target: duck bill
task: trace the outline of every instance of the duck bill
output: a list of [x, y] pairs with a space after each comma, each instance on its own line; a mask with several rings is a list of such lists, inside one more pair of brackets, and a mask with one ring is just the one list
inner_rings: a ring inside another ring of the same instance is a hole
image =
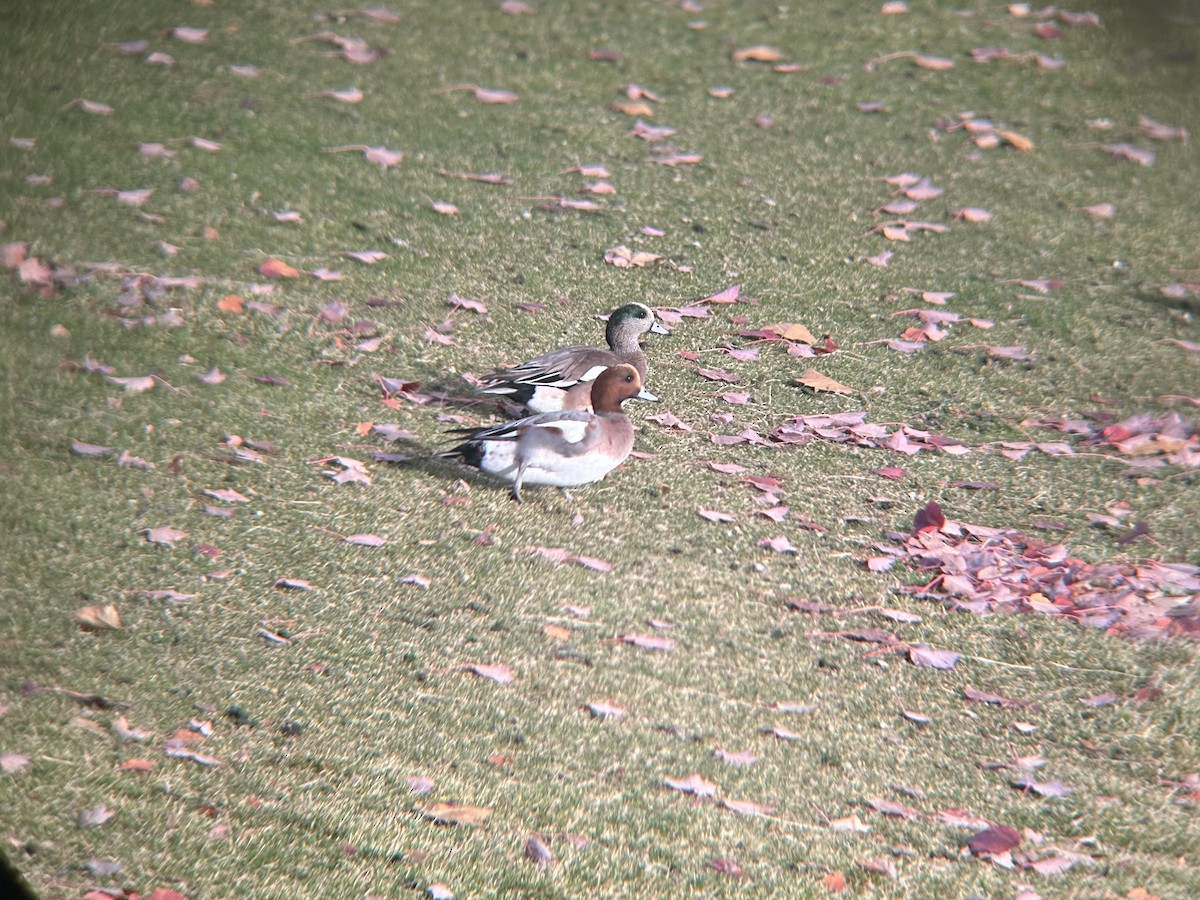
[[635, 396], [636, 399], [648, 400], [649, 401], [660, 402], [661, 398], [649, 391], [643, 386]]
[[650, 328], [651, 332], [665, 335], [669, 335], [671, 334], [670, 330], [656, 320]]

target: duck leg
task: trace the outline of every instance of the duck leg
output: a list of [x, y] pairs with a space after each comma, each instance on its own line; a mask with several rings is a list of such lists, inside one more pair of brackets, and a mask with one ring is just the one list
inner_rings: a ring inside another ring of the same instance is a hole
[[521, 493], [521, 489], [525, 472], [525, 466], [521, 465], [517, 470], [514, 480], [511, 495], [512, 499], [518, 503], [522, 503]]

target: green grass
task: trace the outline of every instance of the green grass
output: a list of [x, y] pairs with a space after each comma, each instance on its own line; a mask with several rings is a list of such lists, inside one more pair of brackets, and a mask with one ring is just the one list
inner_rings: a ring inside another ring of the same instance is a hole
[[[0, 778], [5, 854], [42, 897], [77, 897], [93, 886], [201, 897], [399, 897], [444, 882], [459, 896], [824, 896], [823, 876], [843, 871], [852, 895], [1009, 897], [1024, 883], [1046, 896], [1122, 897], [1137, 886], [1166, 899], [1200, 893], [1197, 805], [1178, 784], [1200, 770], [1200, 676], [1194, 642], [1138, 642], [1035, 616], [974, 617], [896, 593], [919, 573], [866, 571], [873, 544], [935, 498], [952, 520], [1025, 530], [1093, 563], [1134, 556], [1197, 564], [1195, 470], [1166, 469], [1137, 480], [1112, 456], [900, 455], [839, 445], [717, 447], [708, 433], [767, 432], [793, 415], [866, 408], [870, 422], [911, 424], [968, 443], [1059, 439], [1025, 420], [1175, 410], [1194, 423], [1200, 373], [1194, 351], [1196, 298], [1166, 299], [1162, 286], [1198, 280], [1195, 144], [1149, 141], [1136, 132], [1140, 113], [1198, 134], [1195, 21], [1183, 4], [1158, 18], [1102, 7], [1102, 30], [1065, 26], [1062, 40], [1039, 40], [1000, 3], [912, 3], [908, 15], [880, 16], [877, 4], [778, 4], [538, 3], [535, 16], [503, 16], [493, 4], [403, 3], [401, 24], [315, 19], [315, 3], [174, 5], [128, 2], [10, 5], [0, 12], [0, 243], [23, 241], [45, 262], [204, 279], [130, 308], [120, 276], [100, 270], [43, 298], [12, 276], [0, 301], [0, 750], [31, 761]], [[498, 486], [449, 466], [369, 466], [372, 484], [334, 485], [318, 461], [339, 454], [367, 461], [381, 443], [355, 426], [393, 421], [437, 447], [447, 426], [435, 405], [384, 406], [372, 374], [437, 383], [601, 334], [594, 316], [631, 299], [677, 307], [736, 283], [757, 303], [720, 307], [646, 343], [661, 408], [630, 403], [643, 455], [575, 498], [530, 488], [520, 507]], [[951, 808], [1028, 831], [1022, 851], [1075, 850], [1095, 858], [1056, 878], [973, 860], [961, 849], [970, 832], [938, 818]], [[892, 190], [879, 179], [908, 170], [947, 189], [912, 216], [951, 227], [900, 245], [869, 234]], [[879, 344], [911, 324], [892, 313], [923, 304], [909, 289], [957, 292], [947, 309], [996, 322], [989, 331], [956, 324], [945, 340], [909, 357]], [[658, 167], [613, 104], [631, 81], [662, 95], [651, 122], [676, 127], [675, 148], [704, 155], [699, 166]], [[747, 327], [799, 321], [842, 348], [813, 361], [767, 346], [753, 363], [703, 351], [738, 342]], [[833, 633], [872, 625], [964, 656], [953, 671], [930, 671]], [[1033, 150], [980, 150], [934, 124], [969, 109], [1033, 140]], [[779, 477], [792, 518], [779, 525], [757, 516], [753, 490], [705, 466], [714, 459]], [[603, 163], [617, 189], [601, 213], [546, 210], [546, 198], [579, 196], [575, 165]], [[367, 39], [390, 53], [366, 67], [322, 57], [322, 42], [291, 42], [324, 29]], [[717, 784], [721, 798], [770, 804], [771, 817], [745, 817], [662, 786], [694, 772]], [[161, 743], [194, 718], [214, 723], [198, 751], [223, 761], [217, 768], [163, 755]], [[256, 297], [257, 266], [273, 256], [301, 269], [342, 269], [343, 281], [289, 280]], [[1035, 777], [1075, 788], [1067, 798], [1041, 799], [1013, 790], [1013, 757], [1044, 757]], [[437, 801], [491, 808], [481, 828], [432, 824], [415, 811]], [[1087, 519], [1119, 502], [1150, 535], [1126, 547]], [[808, 68], [791, 74], [729, 61], [731, 50], [763, 43]], [[1063, 56], [1063, 70], [968, 58], [980, 45]], [[90, 358], [159, 383], [139, 395], [69, 364]], [[485, 301], [490, 314], [454, 313], [451, 347], [423, 337], [449, 315], [449, 293]], [[660, 268], [617, 270], [602, 257], [620, 243], [664, 254]], [[109, 602], [121, 610], [120, 632], [79, 631], [75, 610]], [[698, 366], [734, 370], [752, 402], [729, 407]], [[794, 379], [810, 365], [859, 391], [854, 397], [807, 393]], [[443, 88], [466, 82], [519, 92], [516, 105], [489, 106]], [[380, 144], [407, 154], [395, 170], [325, 147]], [[956, 59], [948, 72], [868, 59], [906, 50]], [[675, 650], [658, 654], [620, 642], [669, 621]], [[177, 61], [164, 69], [105, 46], [140, 38]], [[230, 293], [280, 306], [282, 315], [221, 313], [216, 303]], [[538, 546], [610, 561], [607, 574], [540, 558]], [[229, 436], [273, 445], [261, 463], [230, 462]], [[354, 353], [348, 324], [368, 320], [384, 339], [375, 353]], [[1154, 147], [1153, 167], [1110, 158], [1098, 143]], [[511, 665], [516, 681], [498, 686], [463, 669], [470, 663]], [[247, 495], [228, 518], [205, 515], [219, 487]], [[367, 96], [355, 107], [302, 95], [353, 85]], [[966, 702], [965, 686], [1030, 703], [1021, 709]], [[141, 211], [94, 191], [155, 188]], [[129, 706], [98, 711], [49, 688], [98, 694]], [[189, 533], [173, 548], [148, 543], [143, 532], [166, 524]], [[886, 817], [865, 805], [875, 797], [917, 808], [914, 819]], [[510, 187], [446, 178], [441, 172], [505, 172]], [[522, 856], [534, 834], [556, 855], [544, 871]], [[1031, 363], [989, 359], [984, 347], [1024, 344]], [[151, 738], [122, 744], [109, 727], [119, 714]], [[644, 420], [667, 409], [695, 427], [679, 434]], [[585, 706], [602, 700], [627, 709], [621, 720], [597, 721]], [[200, 46], [167, 37], [179, 25], [211, 29]], [[182, 325], [121, 323], [177, 307]], [[117, 815], [85, 829], [77, 815], [103, 802]], [[114, 447], [101, 459], [71, 454], [71, 439]], [[78, 97], [111, 104], [113, 117], [63, 107]], [[856, 813], [871, 831], [841, 834], [827, 823]], [[756, 753], [750, 768], [715, 759], [714, 748]], [[965, 205], [991, 210], [989, 223], [952, 223]], [[174, 158], [141, 159], [138, 142], [166, 142]], [[364, 249], [390, 254], [373, 267], [334, 254]], [[788, 599], [829, 603], [839, 614], [796, 613]], [[879, 605], [921, 614], [920, 625], [881, 619]], [[799, 552], [776, 555], [757, 543], [782, 533]], [[369, 531], [389, 541], [372, 550], [337, 536]], [[1007, 281], [1062, 278], [1046, 296]], [[351, 310], [339, 326], [318, 316], [336, 298]], [[895, 881], [858, 865], [881, 856], [896, 866]], [[1112, 201], [1117, 216], [1098, 221], [1079, 208]], [[92, 875], [89, 859], [120, 861], [119, 875]], [[272, 587], [281, 576], [311, 581], [307, 593]], [[737, 515], [720, 526], [697, 517], [699, 507]], [[195, 134], [223, 145], [211, 154], [181, 140]], [[229, 377], [217, 386], [195, 378], [216, 364]], [[170, 589], [197, 595], [179, 603], [143, 593]], [[783, 701], [816, 705], [806, 715], [770, 709]], [[909, 472], [899, 483], [872, 474], [886, 464]], [[1120, 701], [1093, 709], [1080, 701], [1107, 691]], [[148, 774], [120, 769], [131, 758], [154, 760]], [[618, 63], [589, 60], [592, 49], [619, 50]], [[435, 782], [426, 797], [409, 792], [413, 776]], [[431, 199], [457, 204], [458, 216], [433, 213]], [[248, 62], [263, 72], [250, 80], [227, 70]], [[281, 209], [300, 211], [301, 225], [274, 221]], [[122, 449], [155, 468], [118, 465]], [[863, 260], [892, 248], [887, 269]]]

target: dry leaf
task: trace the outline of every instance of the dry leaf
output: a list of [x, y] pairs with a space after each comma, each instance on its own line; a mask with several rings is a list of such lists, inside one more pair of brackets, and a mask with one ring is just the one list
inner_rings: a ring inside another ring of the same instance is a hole
[[767, 330], [773, 331], [782, 339], [811, 345], [817, 343], [817, 339], [805, 325], [797, 323], [782, 323], [769, 326]]
[[510, 667], [505, 665], [468, 664], [464, 668], [480, 676], [491, 680], [499, 684], [508, 684], [512, 682], [515, 677]]
[[664, 778], [663, 783], [673, 790], [693, 794], [698, 797], [706, 797], [715, 796], [717, 789], [716, 785], [703, 779], [699, 774], [694, 773], [681, 779]]
[[118, 630], [122, 628], [120, 617], [116, 605], [111, 603], [103, 605], [90, 605], [77, 610], [74, 615], [76, 620], [80, 627], [86, 630]]
[[845, 890], [847, 886], [846, 877], [839, 871], [831, 871], [821, 878], [821, 884], [824, 888], [832, 893], [839, 893]]
[[466, 805], [458, 805], [440, 802], [427, 807], [418, 807], [417, 810], [421, 815], [438, 824], [477, 826], [483, 824], [493, 811], [489, 808]]
[[142, 531], [148, 541], [152, 543], [161, 544], [173, 547], [175, 542], [187, 537], [188, 533], [173, 528], [169, 526], [163, 526], [158, 528], [144, 529]]
[[652, 264], [662, 259], [661, 255], [645, 251], [634, 251], [623, 245], [618, 245], [605, 253], [604, 261], [619, 268], [644, 267]]
[[1031, 140], [1015, 132], [1006, 130], [1004, 131], [998, 131], [997, 135], [1006, 143], [1019, 151], [1027, 151], [1032, 149], [1034, 145]]
[[284, 262], [273, 258], [268, 260], [259, 266], [257, 272], [265, 277], [278, 278], [296, 278], [300, 277], [300, 272], [296, 269]]
[[780, 51], [767, 45], [757, 45], [737, 50], [732, 53], [732, 60], [735, 62], [750, 61], [772, 63], [781, 62], [785, 58]]
[[800, 384], [818, 392], [822, 391], [846, 394], [852, 394], [857, 393], [854, 389], [840, 383], [818, 372], [814, 369], [809, 369], [796, 379]]

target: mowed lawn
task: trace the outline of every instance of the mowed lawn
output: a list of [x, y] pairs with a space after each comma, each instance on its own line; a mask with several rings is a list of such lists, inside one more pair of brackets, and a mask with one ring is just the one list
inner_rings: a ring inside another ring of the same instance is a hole
[[[0, 853], [40, 898], [767, 896], [1191, 898], [1200, 894], [1200, 556], [1197, 552], [1200, 385], [1198, 16], [1188, 3], [1067, 9], [1003, 3], [413, 2], [355, 9], [312, 3], [85, 1], [0, 6]], [[629, 400], [635, 454], [605, 480], [572, 493], [527, 485], [520, 505], [502, 484], [429, 454], [452, 444], [448, 430], [501, 421], [507, 410], [473, 393], [478, 376], [561, 345], [603, 343], [603, 315], [629, 301], [645, 302], [673, 332], [644, 338], [654, 403]]]

